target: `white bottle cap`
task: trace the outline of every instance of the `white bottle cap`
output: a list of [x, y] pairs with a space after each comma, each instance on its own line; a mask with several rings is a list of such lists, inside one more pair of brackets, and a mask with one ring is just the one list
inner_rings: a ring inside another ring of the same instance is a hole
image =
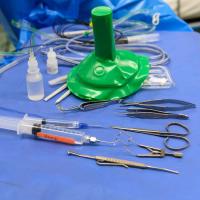
[[58, 62], [57, 60], [55, 50], [54, 52], [53, 48], [50, 48], [47, 54], [47, 73], [52, 74], [57, 74], [58, 72]]
[[28, 73], [35, 73], [40, 71], [39, 66], [38, 68], [38, 63], [33, 53], [34, 52], [31, 52], [29, 57], [28, 64]]

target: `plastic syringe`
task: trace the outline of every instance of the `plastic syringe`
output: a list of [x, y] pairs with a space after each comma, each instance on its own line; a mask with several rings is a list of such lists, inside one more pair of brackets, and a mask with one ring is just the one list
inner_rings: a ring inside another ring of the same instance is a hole
[[20, 135], [24, 134], [25, 135], [32, 135], [38, 138], [51, 141], [74, 145], [80, 145], [92, 143], [103, 143], [114, 144], [114, 142], [105, 141], [97, 139], [96, 137], [85, 134], [84, 132], [72, 130], [67, 128], [66, 127], [52, 124], [45, 124], [41, 121], [44, 119], [40, 118], [29, 117], [26, 115], [22, 118], [14, 118], [10, 117], [0, 116], [0, 127], [1, 129], [5, 129], [15, 131]]
[[89, 125], [89, 124], [77, 121], [72, 121], [62, 120], [46, 119], [42, 119], [42, 124], [47, 125], [60, 126], [70, 129], [79, 129], [94, 128], [104, 128], [103, 126], [97, 125]]
[[61, 126], [68, 129], [78, 129], [95, 128], [104, 128], [103, 126], [97, 125], [90, 125], [86, 123], [77, 121], [76, 120], [70, 121], [66, 120], [50, 119], [35, 117], [31, 117], [26, 114], [25, 116], [26, 120], [31, 120], [35, 122], [36, 123], [40, 123], [44, 126], [42, 127], [46, 126], [50, 127], [51, 126]]

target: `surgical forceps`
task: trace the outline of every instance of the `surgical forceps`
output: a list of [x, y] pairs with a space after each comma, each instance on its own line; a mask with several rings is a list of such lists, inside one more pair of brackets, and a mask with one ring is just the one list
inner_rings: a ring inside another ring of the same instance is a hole
[[110, 105], [115, 103], [119, 103], [124, 100], [120, 99], [117, 99], [119, 100], [107, 100], [103, 101], [105, 100], [99, 101], [92, 101], [84, 102], [78, 105], [79, 106], [74, 106], [67, 108], [62, 107], [60, 104], [58, 104], [56, 105], [59, 110], [63, 112], [70, 111], [86, 111], [102, 108]]
[[[188, 102], [180, 100], [174, 99], [157, 99], [155, 100], [149, 100], [141, 102], [122, 102], [122, 106], [133, 106], [143, 108], [152, 109], [160, 111], [177, 111], [189, 109], [197, 107], [195, 105], [195, 104]], [[161, 104], [174, 104], [174, 106], [166, 105], [161, 106], [163, 105]]]
[[[117, 100], [112, 100], [92, 101], [84, 102], [77, 106], [73, 106], [68, 108], [65, 108], [59, 104], [56, 105], [59, 110], [63, 112], [72, 111], [87, 111], [102, 108], [110, 105], [115, 103], [119, 103], [123, 106], [131, 106], [140, 107], [138, 108], [132, 108], [132, 107], [127, 109], [127, 113], [123, 113], [130, 117], [145, 118], [151, 118], [149, 119], [156, 118], [160, 118], [164, 119], [169, 118], [184, 119], [188, 119], [188, 116], [183, 114], [179, 114], [166, 112], [163, 111], [169, 110], [168, 111], [172, 110], [174, 111], [179, 110], [183, 110], [193, 108], [195, 108], [195, 104], [194, 104], [184, 101], [172, 99], [168, 99], [152, 100], [140, 102], [133, 102], [127, 103], [129, 102], [124, 102], [124, 99], [115, 99]], [[165, 106], [155, 105], [158, 104], [166, 104], [168, 103], [175, 104], [179, 106]]]
[[180, 100], [174, 99], [158, 99], [154, 100], [149, 100], [141, 102], [121, 102], [122, 106], [122, 107], [131, 106], [126, 109], [126, 111], [127, 112], [121, 113], [127, 115], [128, 117], [132, 117], [146, 119], [166, 119], [170, 118], [177, 119], [186, 119], [190, 118], [186, 115], [177, 113], [167, 112], [165, 111], [177, 111], [189, 109], [197, 107], [195, 105], [195, 104], [188, 102]]
[[183, 114], [174, 113], [170, 112], [155, 110], [156, 109], [139, 108], [129, 108], [128, 107], [127, 112], [121, 113], [129, 117], [135, 118], [148, 119], [170, 119], [168, 118], [175, 119], [180, 119], [185, 120], [189, 118], [187, 115]]
[[[164, 143], [165, 147], [171, 150], [173, 150], [178, 151], [183, 150], [189, 147], [190, 146], [190, 142], [188, 138], [186, 136], [190, 134], [190, 130], [184, 125], [180, 123], [174, 122], [167, 124], [166, 128], [166, 131], [152, 130], [148, 129], [134, 128], [129, 128], [117, 126], [112, 126], [112, 128], [121, 130], [144, 134], [157, 136], [160, 137], [164, 137]], [[174, 139], [183, 141], [185, 144], [185, 145], [178, 147], [174, 147], [169, 144], [170, 140], [170, 139]], [[173, 126], [182, 128], [185, 132], [186, 133], [182, 133], [174, 132], [170, 131], [170, 128], [173, 127]]]

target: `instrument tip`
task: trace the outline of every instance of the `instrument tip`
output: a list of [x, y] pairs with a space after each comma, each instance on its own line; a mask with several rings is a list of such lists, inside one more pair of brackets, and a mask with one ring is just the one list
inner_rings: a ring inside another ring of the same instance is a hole
[[75, 152], [68, 150], [70, 151], [67, 151], [68, 156], [69, 155], [73, 155], [74, 153]]
[[148, 168], [152, 168], [151, 169], [163, 171], [176, 174], [179, 174], [179, 171], [169, 169], [165, 168], [154, 167], [152, 166], [148, 166]]

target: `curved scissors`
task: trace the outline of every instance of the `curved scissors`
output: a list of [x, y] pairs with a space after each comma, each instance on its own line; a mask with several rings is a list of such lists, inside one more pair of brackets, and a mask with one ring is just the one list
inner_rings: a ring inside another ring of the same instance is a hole
[[[145, 134], [157, 136], [161, 137], [165, 137], [164, 142], [165, 147], [171, 150], [179, 151], [187, 148], [190, 146], [190, 142], [188, 138], [186, 136], [190, 134], [190, 130], [184, 125], [180, 123], [174, 122], [167, 124], [166, 128], [166, 131], [153, 130], [137, 128], [126, 128], [122, 127], [114, 126], [111, 128], [122, 130], [128, 131]], [[184, 143], [184, 145], [179, 147], [174, 147], [169, 144], [169, 143], [171, 139], [173, 139], [182, 140]], [[169, 130], [172, 126], [176, 126], [182, 128], [184, 131], [184, 133], [173, 132]]]

